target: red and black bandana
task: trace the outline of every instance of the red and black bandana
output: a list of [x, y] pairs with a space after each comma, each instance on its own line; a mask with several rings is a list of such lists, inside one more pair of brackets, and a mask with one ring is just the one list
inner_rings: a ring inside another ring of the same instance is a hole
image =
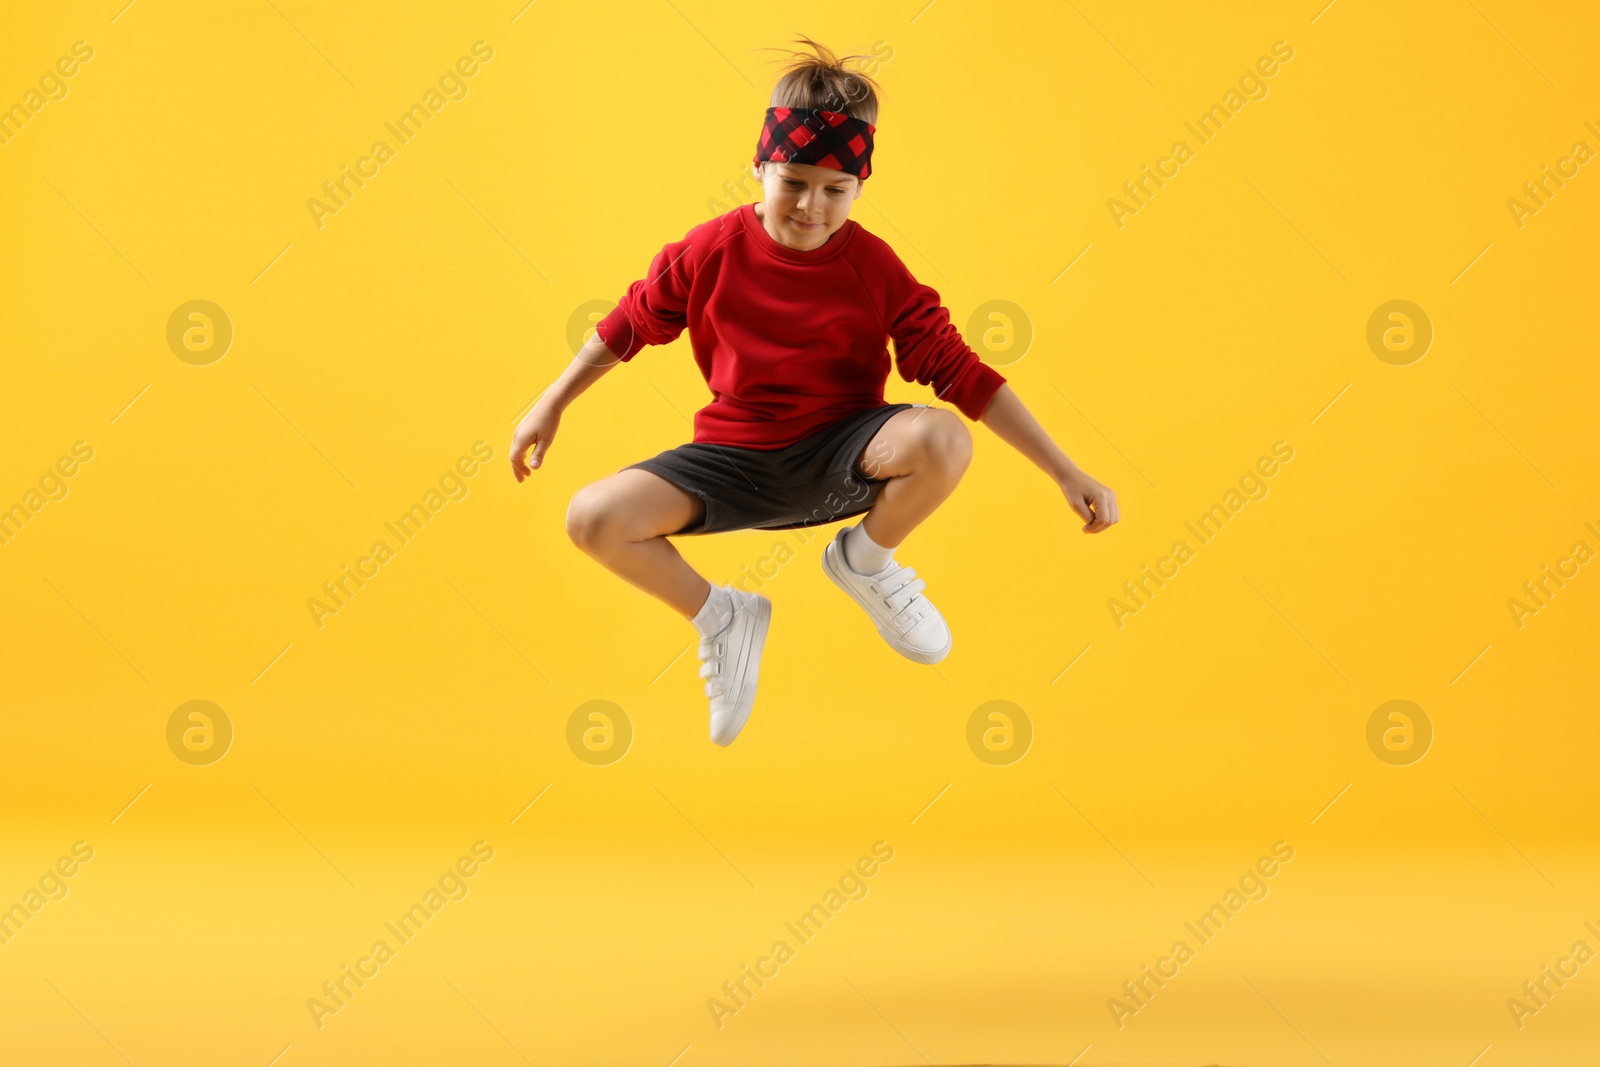
[[863, 181], [869, 176], [875, 126], [843, 113], [817, 109], [795, 109], [784, 107], [770, 107], [767, 111], [754, 159], [757, 163], [768, 160], [818, 166], [853, 174]]

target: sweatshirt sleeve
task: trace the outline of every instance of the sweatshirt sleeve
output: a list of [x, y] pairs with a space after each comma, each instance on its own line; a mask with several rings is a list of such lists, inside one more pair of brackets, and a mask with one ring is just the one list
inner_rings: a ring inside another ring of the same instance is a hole
[[894, 342], [898, 373], [905, 380], [934, 386], [936, 396], [953, 404], [968, 418], [976, 422], [1006, 379], [998, 371], [982, 362], [977, 354], [966, 344], [935, 289], [917, 281], [899, 259], [890, 251], [883, 268], [886, 276], [886, 315], [889, 333]]
[[686, 311], [694, 270], [700, 259], [701, 234], [696, 229], [681, 240], [667, 244], [653, 259], [645, 278], [632, 282], [615, 308], [596, 325], [596, 332], [611, 352], [626, 363], [644, 346], [670, 343], [677, 338], [687, 326]]

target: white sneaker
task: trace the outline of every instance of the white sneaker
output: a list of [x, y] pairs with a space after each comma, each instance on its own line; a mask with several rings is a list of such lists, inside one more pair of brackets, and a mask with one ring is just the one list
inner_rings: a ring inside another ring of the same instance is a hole
[[840, 530], [834, 540], [824, 548], [822, 565], [829, 578], [866, 610], [883, 639], [906, 658], [925, 664], [933, 664], [945, 659], [952, 646], [952, 636], [942, 616], [922, 593], [926, 583], [912, 569], [891, 561], [883, 570], [871, 575], [860, 575], [847, 564], [843, 544], [848, 527]]
[[771, 603], [765, 596], [728, 587], [734, 606], [733, 618], [719, 634], [699, 641], [700, 677], [706, 678], [705, 693], [710, 699], [710, 734], [712, 742], [726, 747], [739, 735], [751, 712], [755, 698], [760, 660], [770, 621]]

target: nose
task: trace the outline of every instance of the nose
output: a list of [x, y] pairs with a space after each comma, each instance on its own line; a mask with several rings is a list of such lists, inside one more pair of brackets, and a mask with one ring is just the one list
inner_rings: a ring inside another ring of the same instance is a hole
[[813, 215], [818, 213], [817, 209], [820, 208], [820, 202], [821, 194], [815, 190], [808, 187], [801, 195], [797, 203], [799, 210], [809, 218]]

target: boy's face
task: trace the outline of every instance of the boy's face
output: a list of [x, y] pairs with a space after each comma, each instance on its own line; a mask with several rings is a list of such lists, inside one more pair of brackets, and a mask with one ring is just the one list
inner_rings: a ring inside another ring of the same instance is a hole
[[837, 170], [810, 165], [765, 161], [753, 168], [764, 184], [764, 205], [758, 205], [764, 227], [778, 243], [797, 250], [808, 251], [821, 247], [847, 220], [851, 205], [862, 194], [862, 183], [856, 176]]

